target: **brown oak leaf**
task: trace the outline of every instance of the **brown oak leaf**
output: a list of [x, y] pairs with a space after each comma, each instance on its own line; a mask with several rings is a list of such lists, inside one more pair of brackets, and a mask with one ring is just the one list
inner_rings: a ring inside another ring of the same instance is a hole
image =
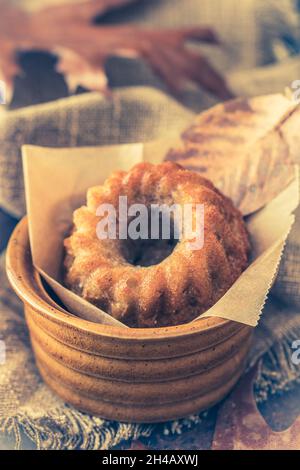
[[91, 90], [109, 93], [105, 69], [105, 62], [109, 56], [127, 56], [143, 58], [162, 79], [174, 94], [179, 94], [186, 81], [194, 82], [222, 99], [233, 97], [223, 78], [214, 69], [203, 55], [187, 47], [187, 41], [204, 42], [219, 46], [219, 42], [214, 32], [209, 27], [193, 27], [167, 30], [163, 29], [139, 28], [135, 26], [119, 25], [95, 25], [92, 21], [94, 17], [138, 0], [85, 0], [72, 4], [68, 3], [44, 8], [29, 14], [6, 3], [1, 5], [0, 28], [0, 78], [6, 82], [9, 94], [12, 95], [13, 79], [19, 71], [16, 61], [16, 51], [37, 49], [53, 52], [59, 56], [58, 70], [64, 74], [71, 92], [80, 85]]
[[286, 430], [279, 432], [273, 431], [264, 419], [257, 408], [253, 392], [253, 386], [257, 370], [253, 369], [243, 378], [230, 395], [221, 406], [218, 415], [212, 446], [213, 450], [300, 450], [300, 417], [296, 419], [292, 425]]
[[150, 448], [146, 446], [139, 440], [136, 440], [132, 442], [128, 450], [137, 451], [150, 450]]
[[175, 161], [190, 169], [200, 172], [205, 176], [213, 181], [220, 190], [231, 198], [244, 215], [254, 212], [270, 201], [290, 183], [294, 176], [294, 165], [299, 159], [298, 151], [300, 140], [298, 128], [300, 116], [300, 107], [290, 100], [279, 94], [256, 97], [251, 99], [241, 98], [218, 105], [197, 116], [193, 123], [182, 135], [181, 142], [179, 146], [170, 150], [165, 159]]

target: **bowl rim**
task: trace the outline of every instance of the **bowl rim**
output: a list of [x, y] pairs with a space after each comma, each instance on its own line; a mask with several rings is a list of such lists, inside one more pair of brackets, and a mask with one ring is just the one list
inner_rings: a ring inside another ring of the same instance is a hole
[[[224, 326], [234, 322], [230, 320], [214, 317], [206, 317], [192, 322], [174, 326], [151, 328], [125, 328], [114, 325], [106, 325], [89, 321], [81, 318], [71, 313], [64, 312], [57, 307], [54, 301], [50, 303], [48, 298], [36, 281], [36, 276], [38, 272], [34, 267], [30, 258], [30, 263], [26, 262], [26, 252], [30, 251], [30, 247], [27, 216], [25, 216], [18, 223], [12, 233], [7, 247], [6, 258], [6, 270], [9, 281], [12, 287], [18, 296], [24, 303], [29, 305], [34, 311], [42, 313], [45, 317], [56, 323], [63, 325], [67, 325], [92, 335], [103, 336], [113, 339], [130, 340], [154, 340], [156, 341], [169, 339], [173, 339], [200, 333], [206, 334], [208, 331], [222, 329]], [[26, 279], [31, 288], [29, 291], [23, 279]]]

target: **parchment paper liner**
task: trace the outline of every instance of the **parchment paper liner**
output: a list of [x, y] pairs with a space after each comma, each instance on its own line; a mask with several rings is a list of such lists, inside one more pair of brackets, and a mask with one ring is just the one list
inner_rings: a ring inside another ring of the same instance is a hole
[[[134, 144], [99, 147], [56, 149], [31, 146], [23, 146], [23, 159], [26, 199], [28, 215], [29, 232], [34, 266], [70, 311], [82, 318], [105, 324], [127, 326], [68, 290], [61, 283], [61, 270], [63, 251], [63, 240], [71, 227], [73, 210], [85, 203], [86, 192], [89, 187], [101, 184], [114, 170], [128, 170], [135, 164], [142, 161], [157, 163], [162, 161], [167, 151], [174, 143], [167, 140], [145, 144]], [[251, 237], [252, 247], [252, 261], [250, 265], [225, 295], [210, 309], [203, 316], [215, 316], [240, 322], [255, 327], [277, 270], [285, 242], [294, 220], [293, 212], [299, 204], [298, 171], [295, 179], [284, 191], [265, 207], [258, 212], [248, 217], [247, 224]]]

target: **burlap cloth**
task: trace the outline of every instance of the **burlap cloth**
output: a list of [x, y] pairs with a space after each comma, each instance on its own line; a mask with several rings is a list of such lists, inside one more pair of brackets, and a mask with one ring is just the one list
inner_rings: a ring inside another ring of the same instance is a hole
[[[191, 112], [161, 92], [154, 89], [141, 87], [118, 90], [113, 101], [106, 101], [97, 94], [88, 94], [14, 111], [0, 110], [0, 205], [15, 216], [21, 216], [25, 213], [20, 147], [23, 143], [50, 146], [79, 146], [151, 140], [181, 130], [192, 118]], [[106, 421], [96, 417], [86, 415], [66, 405], [43, 384], [35, 365], [23, 316], [22, 306], [8, 285], [4, 269], [4, 253], [1, 258], [0, 277], [0, 340], [4, 341], [6, 349], [6, 360], [0, 367], [0, 430], [13, 436], [20, 447], [24, 436], [32, 440], [39, 449], [103, 449], [112, 448], [124, 440], [148, 435], [155, 430], [156, 426], [127, 424]], [[300, 317], [298, 313], [300, 305], [300, 213], [298, 209], [295, 225], [289, 237], [281, 263], [277, 282], [266, 304], [263, 316], [255, 335], [255, 341], [248, 360], [248, 367], [260, 359], [261, 367], [255, 390], [257, 400], [263, 402], [272, 394], [289, 389], [300, 380], [300, 367], [292, 363], [292, 341], [300, 338]], [[250, 3], [230, 0], [231, 6], [235, 6], [235, 19], [228, 21], [225, 33], [232, 36], [229, 25], [243, 16], [245, 25], [248, 14], [250, 32], [256, 25]], [[205, 419], [202, 414], [164, 425], [163, 432], [179, 432], [201, 419]], [[185, 22], [198, 19], [195, 15], [195, 4], [200, 5], [197, 0], [188, 0], [189, 8], [181, 15]], [[253, 45], [247, 57], [251, 66], [259, 64], [261, 59], [254, 59], [254, 51], [258, 49]], [[224, 20], [224, 13], [216, 9], [215, 15], [219, 21]], [[206, 5], [217, 6], [215, 2], [203, 2], [205, 12], [211, 11]], [[155, 10], [150, 18], [162, 18]], [[180, 12], [172, 10], [176, 18], [179, 23]], [[170, 1], [166, 0], [163, 8], [170, 7]], [[173, 4], [179, 5], [181, 1], [172, 0]], [[246, 51], [248, 46], [240, 41]], [[241, 3], [244, 9], [241, 14]]]

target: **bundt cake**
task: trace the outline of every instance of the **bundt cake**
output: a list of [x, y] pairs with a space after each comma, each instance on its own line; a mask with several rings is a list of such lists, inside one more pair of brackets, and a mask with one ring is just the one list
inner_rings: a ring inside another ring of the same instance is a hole
[[[118, 171], [114, 173], [101, 185], [89, 189], [87, 195], [87, 204], [74, 212], [72, 233], [64, 242], [66, 253], [64, 264], [65, 280], [66, 286], [85, 299], [108, 313], [130, 327], [156, 327], [176, 325], [191, 321], [197, 316], [207, 310], [223, 296], [247, 266], [249, 250], [249, 239], [242, 216], [229, 199], [220, 193], [207, 179], [172, 162], [166, 162], [158, 165], [147, 163], [136, 164], [129, 172]], [[96, 228], [100, 218], [96, 213], [100, 205], [109, 204], [117, 209], [117, 226], [119, 230], [119, 196], [127, 196], [128, 205], [143, 204], [149, 207], [153, 204], [179, 205], [190, 204], [204, 204], [204, 245], [198, 249], [191, 249], [190, 240], [184, 238], [176, 239], [145, 240], [121, 239], [120, 235], [113, 239], [99, 239]]]

